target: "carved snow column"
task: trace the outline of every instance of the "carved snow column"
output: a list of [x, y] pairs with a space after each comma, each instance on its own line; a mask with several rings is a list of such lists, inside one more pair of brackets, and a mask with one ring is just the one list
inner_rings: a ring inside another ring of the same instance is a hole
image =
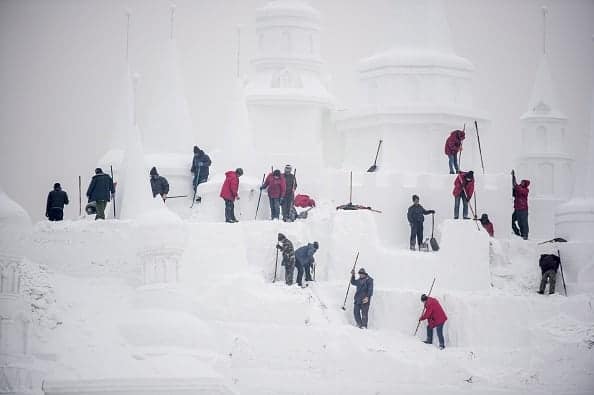
[[160, 283], [175, 283], [179, 282], [179, 266], [183, 250], [182, 248], [161, 248], [163, 249], [146, 250], [138, 253], [143, 269], [143, 281], [144, 285], [148, 285]]
[[[550, 238], [554, 232], [554, 211], [558, 205], [568, 200], [572, 196], [574, 175], [574, 159], [568, 152], [566, 141], [568, 120], [558, 108], [554, 86], [549, 67], [543, 38], [543, 53], [538, 68], [527, 112], [521, 116], [522, 128], [521, 140], [522, 144], [522, 151], [517, 161], [516, 173], [519, 179], [527, 179], [531, 180], [530, 193], [530, 231], [532, 238]], [[547, 10], [543, 7], [543, 18], [546, 18]]]
[[30, 348], [30, 332], [31, 320], [28, 314], [27, 304], [21, 294], [22, 280], [20, 265], [22, 258], [9, 255], [0, 255], [0, 390], [0, 394], [35, 394], [37, 386], [34, 382], [33, 361]]

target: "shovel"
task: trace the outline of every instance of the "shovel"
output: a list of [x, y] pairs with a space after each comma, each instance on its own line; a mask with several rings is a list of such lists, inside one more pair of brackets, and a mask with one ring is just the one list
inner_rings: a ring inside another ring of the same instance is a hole
[[377, 169], [377, 161], [379, 154], [382, 142], [382, 140], [379, 140], [378, 147], [375, 158], [374, 163], [367, 171], [368, 172], [375, 172]]

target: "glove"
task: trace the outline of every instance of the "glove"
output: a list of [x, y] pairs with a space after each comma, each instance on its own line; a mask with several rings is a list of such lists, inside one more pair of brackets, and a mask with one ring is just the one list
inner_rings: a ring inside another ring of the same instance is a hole
[[435, 214], [435, 210], [428, 210], [428, 213], [431, 214]]
[[282, 250], [282, 246], [281, 246], [277, 244], [276, 247], [278, 250]]
[[265, 189], [266, 187], [265, 186], [261, 186], [260, 189], [261, 190]]

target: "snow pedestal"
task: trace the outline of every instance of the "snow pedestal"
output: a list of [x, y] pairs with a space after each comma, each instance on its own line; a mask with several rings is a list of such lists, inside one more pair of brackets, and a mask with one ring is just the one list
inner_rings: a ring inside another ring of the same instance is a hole
[[557, 246], [560, 251], [563, 268], [566, 281], [576, 283], [580, 289], [591, 289], [591, 285], [594, 284], [594, 233], [591, 232], [594, 227], [594, 199], [590, 198], [578, 198], [570, 201], [558, 207], [555, 216], [555, 236], [567, 239], [568, 243], [558, 243]]
[[21, 295], [22, 277], [19, 266], [22, 258], [9, 255], [0, 255], [0, 361], [0, 394], [11, 394], [15, 395], [38, 394], [40, 386], [39, 375], [34, 369], [34, 359], [31, 354], [30, 345], [31, 322], [30, 313], [30, 308]]

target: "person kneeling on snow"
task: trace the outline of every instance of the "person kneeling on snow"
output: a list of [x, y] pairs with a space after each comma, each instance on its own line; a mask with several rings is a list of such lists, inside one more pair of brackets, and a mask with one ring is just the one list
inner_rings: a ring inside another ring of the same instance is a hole
[[455, 199], [454, 212], [454, 219], [459, 219], [459, 214], [460, 200], [462, 200], [463, 206], [463, 219], [470, 219], [468, 216], [468, 208], [469, 202], [473, 194], [474, 190], [474, 175], [473, 171], [463, 172], [461, 170], [455, 180], [454, 185], [453, 195]]
[[159, 175], [157, 171], [156, 167], [152, 167], [150, 171], [150, 181], [153, 197], [160, 195], [164, 202], [167, 199], [167, 195], [169, 191], [169, 184], [166, 178]]
[[281, 199], [285, 196], [286, 186], [285, 178], [281, 176], [281, 172], [277, 169], [268, 175], [264, 183], [260, 188], [260, 190], [267, 189], [267, 193], [269, 198], [271, 213], [271, 220], [279, 219], [280, 213]]
[[235, 218], [234, 209], [234, 201], [240, 199], [238, 193], [239, 183], [239, 179], [243, 174], [242, 168], [238, 168], [234, 171], [227, 171], [225, 174], [225, 180], [222, 186], [220, 193], [220, 197], [224, 199], [225, 203], [225, 221], [228, 223], [235, 223], [239, 221]]
[[544, 254], [540, 256], [539, 264], [542, 274], [542, 279], [540, 285], [539, 294], [544, 294], [545, 289], [547, 281], [549, 282], [549, 294], [555, 294], [556, 277], [560, 264], [560, 259], [558, 255], [552, 254]]
[[423, 315], [419, 319], [419, 321], [428, 320], [427, 333], [427, 338], [423, 343], [429, 344], [433, 344], [433, 328], [437, 328], [437, 334], [440, 344], [439, 349], [445, 349], [445, 343], [443, 333], [443, 327], [447, 319], [447, 317], [442, 307], [436, 298], [430, 297], [424, 294], [422, 294], [421, 299], [425, 306]]
[[358, 327], [362, 329], [366, 329], [368, 324], [368, 315], [371, 298], [373, 294], [373, 280], [367, 273], [364, 268], [358, 270], [359, 278], [355, 280], [355, 270], [351, 270], [351, 284], [356, 287], [356, 292], [354, 296], [354, 317]]
[[494, 228], [492, 223], [488, 217], [487, 213], [483, 213], [479, 221], [480, 221], [483, 227], [488, 233], [490, 237], [494, 237]]
[[287, 285], [293, 285], [293, 276], [295, 265], [295, 254], [293, 245], [291, 241], [282, 233], [278, 233], [277, 241], [281, 244], [277, 244], [276, 248], [281, 251], [283, 256], [281, 265], [285, 267], [285, 280]]
[[412, 197], [413, 205], [410, 206], [407, 213], [407, 218], [409, 222], [411, 228], [410, 241], [410, 250], [416, 250], [415, 245], [415, 237], [420, 251], [423, 241], [423, 229], [424, 215], [435, 214], [435, 210], [426, 210], [419, 204], [419, 195], [413, 195]]
[[319, 245], [317, 241], [312, 242], [314, 243], [309, 243], [305, 246], [300, 247], [295, 251], [295, 255], [296, 267], [298, 271], [297, 278], [297, 284], [302, 287], [302, 279], [305, 271], [305, 281], [312, 281], [311, 273], [311, 269], [315, 261], [314, 256], [315, 252], [319, 249]]

